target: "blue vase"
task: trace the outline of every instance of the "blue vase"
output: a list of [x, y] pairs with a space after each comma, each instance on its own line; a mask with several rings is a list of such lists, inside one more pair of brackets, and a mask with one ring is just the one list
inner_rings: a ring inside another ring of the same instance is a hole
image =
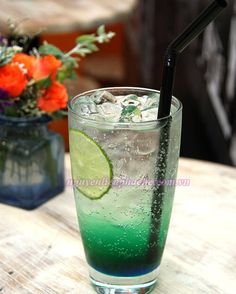
[[37, 207], [64, 190], [64, 147], [63, 140], [60, 135], [49, 130], [46, 124], [51, 120], [47, 117], [33, 118], [29, 119], [23, 118], [13, 118], [0, 116], [0, 202], [11, 205], [27, 209], [32, 209]]

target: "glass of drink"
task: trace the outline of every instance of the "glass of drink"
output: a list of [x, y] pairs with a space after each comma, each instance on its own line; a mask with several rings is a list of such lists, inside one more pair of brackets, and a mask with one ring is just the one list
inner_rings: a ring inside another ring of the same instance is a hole
[[128, 87], [115, 87], [86, 92], [70, 100], [69, 105], [69, 123], [70, 151], [75, 199], [80, 229], [92, 284], [98, 293], [150, 293], [155, 285], [167, 235], [171, 213], [175, 186], [180, 146], [182, 111], [182, 106], [178, 99], [172, 97], [171, 116], [157, 120], [159, 92], [154, 90]]

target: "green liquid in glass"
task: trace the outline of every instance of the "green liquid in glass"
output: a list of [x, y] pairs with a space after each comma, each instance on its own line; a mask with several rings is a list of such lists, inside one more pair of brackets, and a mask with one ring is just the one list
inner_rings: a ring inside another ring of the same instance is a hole
[[[89, 200], [80, 193], [76, 191], [76, 197], [77, 211], [79, 218], [80, 230], [84, 245], [87, 260], [91, 267], [98, 271], [108, 275], [126, 277], [137, 276], [146, 274], [156, 269], [160, 264], [164, 248], [170, 217], [172, 202], [172, 197], [169, 197], [170, 202], [166, 201], [166, 211], [163, 211], [161, 226], [159, 229], [159, 237], [153, 244], [149, 244], [151, 225], [151, 221], [150, 206], [139, 205], [135, 207], [126, 208], [117, 206], [117, 212], [115, 209], [116, 204], [110, 205], [110, 209], [102, 204], [97, 205], [98, 203], [107, 200]], [[155, 258], [151, 259], [149, 254], [150, 245], [156, 252]], [[111, 197], [114, 192], [113, 187], [107, 197]], [[85, 206], [89, 207], [87, 212], [83, 210]], [[128, 189], [123, 188], [123, 192], [126, 194]], [[120, 195], [124, 194], [119, 191]]]

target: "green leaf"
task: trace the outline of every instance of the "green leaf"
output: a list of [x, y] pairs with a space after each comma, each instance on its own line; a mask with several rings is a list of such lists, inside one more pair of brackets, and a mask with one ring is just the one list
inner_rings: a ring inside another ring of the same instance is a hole
[[97, 40], [96, 39], [96, 38], [94, 34], [89, 34], [80, 36], [76, 39], [76, 43], [79, 44], [91, 43]]
[[77, 62], [75, 67], [73, 63], [74, 62], [69, 61], [67, 62], [65, 62], [62, 67], [58, 70], [57, 75], [57, 79], [59, 82], [63, 82], [64, 80], [68, 78], [69, 79], [75, 79], [77, 76], [77, 74], [75, 70], [74, 70], [77, 66]]
[[93, 52], [88, 48], [81, 48], [76, 51], [74, 52], [79, 54], [83, 56], [84, 56]]
[[137, 107], [133, 113], [135, 114], [133, 115], [139, 116], [137, 117], [142, 118], [142, 111]]
[[87, 48], [91, 50], [91, 52], [95, 52], [99, 50], [99, 49], [95, 44], [91, 43], [92, 44], [87, 44]]
[[35, 84], [37, 88], [38, 89], [47, 88], [51, 85], [52, 81], [49, 75], [48, 77], [41, 79], [35, 82]]
[[68, 76], [68, 72], [64, 70], [59, 70], [57, 73], [57, 81], [59, 82], [63, 82]]
[[16, 52], [17, 51], [15, 51], [9, 47], [8, 48], [5, 46], [0, 46], [0, 66], [2, 66], [11, 62], [12, 59]]
[[41, 46], [40, 46], [38, 50], [39, 53], [43, 55], [53, 55], [58, 58], [60, 59], [63, 58], [64, 54], [60, 49], [53, 45], [49, 44], [45, 44]]
[[72, 70], [69, 76], [67, 77], [70, 79], [71, 79], [75, 80], [77, 77], [78, 76], [76, 71]]
[[97, 32], [98, 35], [102, 35], [105, 34], [105, 27], [106, 26], [102, 25], [98, 27]]
[[121, 113], [120, 120], [120, 122], [124, 122], [124, 119], [127, 118], [127, 119], [129, 118], [131, 114], [135, 113], [136, 109], [137, 111], [137, 106], [131, 105], [129, 105], [124, 108], [123, 109]]
[[136, 108], [133, 112], [135, 115], [141, 117], [142, 113], [140, 109], [138, 108]]
[[11, 62], [12, 58], [12, 56], [5, 56], [4, 58], [0, 58], [0, 66], [6, 65], [7, 64]]
[[4, 108], [4, 115], [9, 116], [13, 116], [11, 117], [17, 116], [17, 107], [15, 106], [8, 106]]
[[138, 107], [133, 105], [129, 105], [124, 108], [123, 109], [121, 115], [124, 115], [133, 113], [137, 108]]
[[70, 56], [64, 56], [63, 61], [62, 59], [63, 67], [70, 67], [77, 68], [78, 66], [78, 60], [80, 59]]

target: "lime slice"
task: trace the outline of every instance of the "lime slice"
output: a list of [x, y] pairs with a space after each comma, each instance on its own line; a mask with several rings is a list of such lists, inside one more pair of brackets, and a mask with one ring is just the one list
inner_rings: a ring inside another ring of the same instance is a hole
[[75, 187], [84, 195], [91, 199], [98, 199], [108, 192], [111, 186], [112, 178], [113, 177], [112, 170], [112, 166], [110, 161], [104, 150], [91, 138], [87, 135], [81, 131], [74, 129], [70, 129], [69, 133], [70, 137], [70, 154], [71, 158], [73, 179]]

